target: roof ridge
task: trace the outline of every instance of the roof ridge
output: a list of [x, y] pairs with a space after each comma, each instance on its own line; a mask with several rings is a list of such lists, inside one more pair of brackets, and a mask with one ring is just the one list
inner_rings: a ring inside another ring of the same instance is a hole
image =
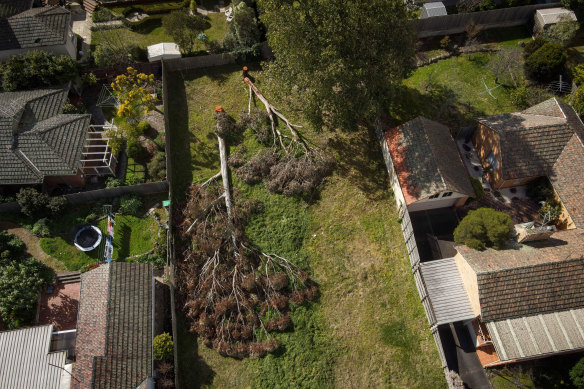
[[[515, 267], [511, 267], [502, 269], [495, 270], [477, 271], [477, 277], [481, 275], [489, 275], [494, 274], [511, 271], [515, 271], [519, 270], [552, 265], [559, 264], [563, 264], [573, 262], [584, 261], [584, 256], [577, 258], [569, 258], [569, 255], [568, 258], [562, 260], [550, 262], [538, 263]], [[571, 254], [580, 250], [574, 249]]]

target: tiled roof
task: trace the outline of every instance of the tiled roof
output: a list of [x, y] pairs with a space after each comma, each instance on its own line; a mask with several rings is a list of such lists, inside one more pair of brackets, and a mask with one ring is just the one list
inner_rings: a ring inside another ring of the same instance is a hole
[[0, 18], [6, 18], [22, 12], [32, 8], [33, 0], [0, 0]]
[[426, 198], [435, 193], [449, 191], [465, 194], [470, 196], [474, 194], [467, 171], [463, 164], [448, 127], [423, 117], [419, 117], [386, 132], [386, 137], [394, 166], [407, 204]]
[[456, 246], [457, 250], [469, 264], [477, 275], [482, 320], [488, 321], [584, 307], [584, 294], [581, 287], [584, 282], [584, 231], [579, 229], [557, 232], [550, 239], [522, 244], [512, 249], [476, 251], [465, 246]]
[[584, 146], [577, 135], [573, 135], [553, 167], [549, 178], [553, 186], [577, 228], [584, 228]]
[[69, 11], [58, 6], [50, 7], [33, 8], [10, 17], [6, 18], [0, 19], [0, 50], [8, 50], [49, 46], [62, 44], [66, 42], [71, 22], [71, 15]]
[[[90, 274], [103, 268], [110, 271], [107, 278], [100, 275], [101, 283], [95, 283], [85, 289], [82, 281], [81, 303], [78, 330], [77, 343], [94, 342], [96, 347], [85, 350], [83, 361], [92, 361], [90, 365], [84, 362], [82, 366], [74, 367], [74, 372], [82, 373], [83, 384], [74, 385], [72, 389], [135, 389], [146, 379], [152, 376], [152, 309], [153, 299], [152, 292], [153, 270], [151, 265], [134, 263], [113, 263], [88, 272]], [[85, 313], [82, 322], [82, 307], [95, 304], [95, 299], [98, 299], [99, 310], [93, 309]], [[83, 337], [79, 332], [84, 323], [93, 324], [83, 329]], [[107, 311], [104, 310], [103, 295], [107, 300]]]
[[541, 176], [548, 174], [568, 141], [576, 130], [569, 119], [566, 111], [572, 111], [571, 107], [561, 104], [557, 99], [553, 98], [521, 112], [478, 118], [478, 122], [498, 132], [502, 158], [501, 165], [503, 179], [512, 179]]
[[73, 175], [77, 173], [90, 122], [91, 115], [68, 115], [60, 113], [67, 97], [67, 89], [49, 89], [20, 92], [9, 92], [0, 94], [0, 167], [0, 184], [22, 184], [41, 183], [45, 176], [58, 176]]

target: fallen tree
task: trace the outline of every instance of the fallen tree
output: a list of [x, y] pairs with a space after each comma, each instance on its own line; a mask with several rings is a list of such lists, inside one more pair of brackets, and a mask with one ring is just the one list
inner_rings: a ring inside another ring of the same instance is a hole
[[[190, 328], [200, 336], [204, 344], [215, 349], [222, 355], [238, 358], [248, 357], [260, 357], [277, 349], [278, 342], [270, 333], [287, 329], [290, 324], [290, 302], [297, 304], [316, 298], [318, 290], [307, 274], [287, 259], [276, 254], [262, 252], [247, 239], [244, 233], [244, 222], [261, 207], [255, 201], [239, 201], [232, 188], [227, 164], [226, 139], [234, 129], [233, 123], [221, 107], [217, 107], [215, 114], [221, 161], [221, 174], [216, 175], [200, 186], [192, 186], [180, 226], [180, 232], [184, 259], [177, 264], [178, 289], [184, 303], [185, 313], [191, 324]], [[222, 185], [217, 182], [220, 176]]]

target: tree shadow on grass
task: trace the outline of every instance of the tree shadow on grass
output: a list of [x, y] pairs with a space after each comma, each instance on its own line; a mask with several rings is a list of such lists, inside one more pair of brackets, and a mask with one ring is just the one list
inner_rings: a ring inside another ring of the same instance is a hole
[[126, 223], [121, 223], [120, 227], [117, 233], [119, 242], [118, 247], [118, 258], [122, 259], [128, 257], [130, 252], [130, 241], [132, 232], [130, 227]]
[[199, 354], [197, 336], [188, 331], [188, 324], [183, 314], [179, 313], [177, 316], [177, 342], [179, 361], [178, 360], [179, 372], [179, 380], [182, 388], [195, 389], [206, 387], [212, 384], [216, 374], [210, 366], [203, 360]]

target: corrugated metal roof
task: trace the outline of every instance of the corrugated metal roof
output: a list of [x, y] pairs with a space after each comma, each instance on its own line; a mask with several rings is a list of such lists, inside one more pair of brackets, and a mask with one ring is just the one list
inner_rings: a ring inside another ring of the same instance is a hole
[[52, 332], [52, 325], [46, 325], [4, 332], [0, 332], [0, 387], [4, 389], [29, 389], [34, 388], [53, 389], [59, 389], [61, 374], [66, 362], [66, 351], [49, 352]]
[[421, 263], [420, 268], [424, 282], [427, 288], [429, 298], [435, 314], [437, 325], [472, 319], [476, 317], [472, 309], [470, 302], [457, 266], [454, 257], [444, 259]]
[[536, 10], [541, 17], [545, 25], [546, 24], [554, 24], [560, 22], [563, 16], [568, 19], [566, 20], [577, 21], [577, 17], [573, 11], [563, 8], [551, 8], [547, 9]]
[[490, 335], [498, 355], [501, 361], [513, 360], [572, 350], [584, 349], [584, 308], [522, 317], [490, 322], [486, 323]]
[[421, 19], [430, 17], [441, 16], [447, 15], [447, 11], [443, 3], [441, 2], [430, 2], [432, 3], [427, 3], [423, 5], [422, 10], [420, 16]]

